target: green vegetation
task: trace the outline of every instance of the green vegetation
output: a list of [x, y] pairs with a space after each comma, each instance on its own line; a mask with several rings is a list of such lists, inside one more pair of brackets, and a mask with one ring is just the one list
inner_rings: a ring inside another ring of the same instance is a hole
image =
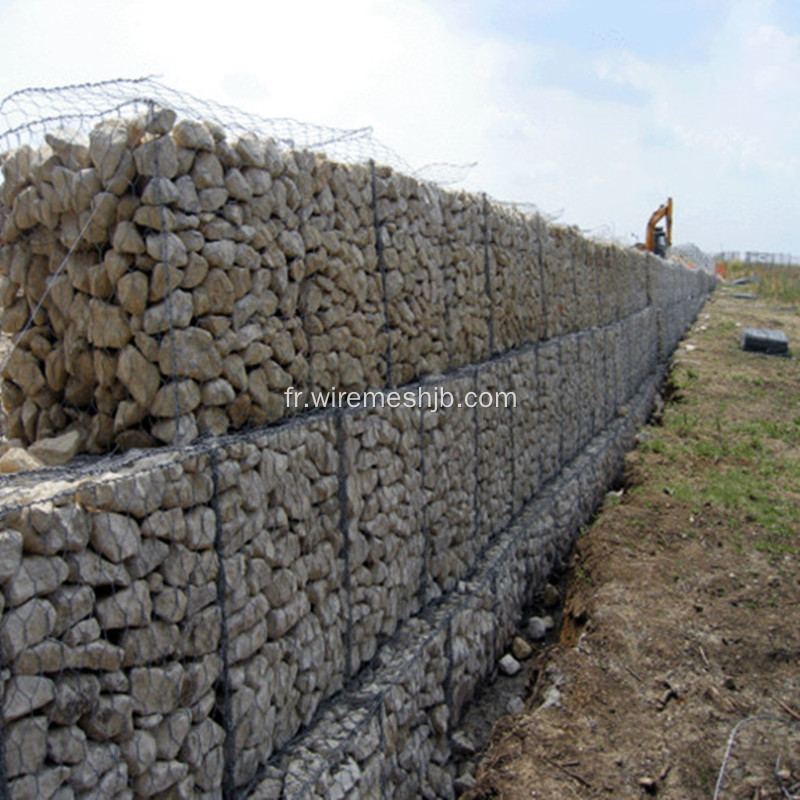
[[[800, 364], [799, 360], [744, 354], [736, 347], [737, 325], [728, 316], [693, 340], [700, 344], [687, 360], [677, 359], [666, 387], [667, 402], [660, 425], [649, 426], [638, 449], [647, 459], [648, 469], [658, 469], [660, 484], [669, 488], [669, 493], [695, 510], [714, 508], [728, 520], [729, 544], [737, 549], [748, 547], [770, 554], [777, 562], [787, 554], [800, 555]], [[781, 313], [791, 338], [800, 341], [800, 326], [796, 312], [773, 306], [769, 314]], [[798, 278], [796, 299], [800, 299], [800, 269], [795, 269]], [[787, 299], [784, 283], [779, 285], [782, 300]], [[768, 268], [782, 276], [780, 268]], [[771, 287], [769, 280], [760, 285]]]
[[777, 299], [784, 302], [795, 303], [800, 301], [800, 267], [796, 266], [756, 264], [735, 261], [726, 263], [726, 275], [729, 281], [744, 277], [757, 276], [759, 280], [754, 291], [761, 296]]

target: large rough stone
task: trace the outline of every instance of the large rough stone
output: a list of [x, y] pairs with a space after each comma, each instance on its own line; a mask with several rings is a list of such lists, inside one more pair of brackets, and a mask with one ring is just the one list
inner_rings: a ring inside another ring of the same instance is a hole
[[148, 289], [148, 278], [143, 272], [131, 272], [121, 276], [116, 284], [119, 301], [123, 308], [129, 313], [136, 316], [141, 316], [147, 307]]
[[178, 626], [160, 621], [155, 621], [144, 627], [124, 630], [120, 643], [124, 651], [122, 667], [127, 667], [155, 663], [174, 654], [180, 646], [180, 632]]
[[178, 173], [179, 166], [177, 148], [171, 136], [162, 136], [137, 147], [133, 152], [136, 169], [140, 175], [149, 176], [156, 176], [171, 179]]
[[157, 234], [152, 234], [146, 238], [146, 250], [149, 256], [158, 262], [177, 267], [184, 267], [188, 262], [188, 254], [182, 239], [174, 233], [163, 231]]
[[53, 681], [45, 677], [32, 675], [20, 675], [11, 678], [6, 686], [2, 704], [3, 718], [6, 723], [27, 715], [51, 702], [55, 696], [55, 686]]
[[83, 716], [80, 721], [81, 726], [90, 738], [99, 741], [123, 741], [129, 738], [134, 732], [133, 719], [133, 701], [130, 696], [121, 694], [101, 695], [98, 700], [91, 714]]
[[94, 606], [95, 598], [94, 591], [91, 586], [74, 586], [66, 585], [59, 588], [48, 597], [56, 612], [56, 620], [52, 630], [53, 635], [58, 636], [71, 627], [91, 614]]
[[0, 624], [0, 649], [6, 662], [14, 661], [25, 649], [34, 646], [50, 635], [56, 623], [57, 615], [51, 603], [39, 598], [35, 598], [14, 609], [5, 613]]
[[154, 176], [148, 183], [142, 192], [141, 199], [143, 203], [155, 206], [174, 203], [179, 199], [179, 191], [174, 182], [163, 176]]
[[18, 531], [10, 528], [0, 529], [0, 582], [4, 582], [16, 574], [21, 564], [23, 548], [23, 535]]
[[90, 537], [93, 545], [98, 552], [114, 563], [118, 563], [134, 555], [139, 549], [141, 542], [141, 534], [138, 524], [131, 517], [111, 512], [99, 512], [92, 516]]
[[129, 774], [133, 777], [143, 774], [154, 764], [157, 758], [157, 747], [155, 737], [147, 730], [136, 730], [131, 738], [121, 744], [121, 751], [127, 765]]
[[100, 680], [94, 675], [81, 674], [73, 675], [62, 675], [55, 684], [55, 695], [53, 704], [48, 710], [48, 716], [52, 722], [58, 725], [71, 725], [75, 723], [85, 714], [92, 712], [97, 706], [100, 694]]
[[133, 783], [134, 789], [138, 796], [147, 797], [164, 792], [181, 781], [187, 776], [189, 769], [188, 765], [177, 761], [156, 761], [146, 772], [136, 777]]
[[60, 466], [68, 463], [79, 453], [83, 440], [81, 432], [77, 430], [72, 430], [55, 437], [40, 439], [32, 444], [28, 449], [29, 454], [47, 466]]
[[93, 298], [89, 303], [90, 316], [88, 330], [88, 337], [90, 342], [97, 347], [118, 349], [126, 346], [132, 337], [131, 323], [122, 307], [110, 305], [100, 300]]
[[125, 587], [130, 585], [131, 581], [130, 575], [123, 564], [113, 563], [103, 558], [90, 550], [76, 553], [70, 553], [66, 558], [70, 571], [69, 580], [74, 583], [81, 583], [91, 586], [103, 586], [112, 585]]
[[129, 145], [129, 124], [120, 120], [108, 120], [100, 123], [93, 128], [89, 136], [89, 156], [97, 172], [100, 181], [105, 185], [116, 175]]
[[117, 224], [112, 241], [112, 245], [116, 251], [121, 253], [138, 254], [143, 254], [146, 250], [145, 242], [137, 226], [131, 221], [123, 220]]
[[36, 596], [48, 595], [64, 583], [69, 573], [69, 569], [64, 559], [54, 556], [41, 556], [33, 555], [25, 557], [17, 573], [7, 584], [5, 590], [6, 598], [10, 605], [17, 606]]
[[43, 463], [29, 453], [25, 448], [19, 447], [9, 447], [0, 457], [0, 473], [7, 474], [18, 472], [35, 470], [43, 467]]
[[162, 374], [169, 377], [174, 376], [190, 378], [200, 381], [209, 381], [220, 377], [222, 370], [222, 360], [210, 333], [200, 328], [187, 328], [180, 330], [176, 330], [164, 336], [160, 346], [158, 355], [159, 365]]
[[199, 122], [188, 120], [181, 120], [174, 127], [172, 134], [177, 146], [189, 149], [214, 151], [214, 139], [206, 126]]
[[46, 381], [41, 369], [40, 361], [28, 350], [17, 347], [12, 350], [7, 359], [3, 374], [19, 386], [28, 397], [33, 397], [46, 387]]
[[[178, 290], [173, 292], [161, 303], [151, 306], [145, 311], [143, 319], [143, 330], [150, 335], [162, 333], [173, 328], [186, 328], [190, 323], [194, 315], [194, 309], [192, 297], [190, 293]], [[180, 285], [180, 276], [178, 276], [175, 285]]]
[[136, 581], [131, 586], [97, 602], [96, 607], [97, 618], [103, 629], [116, 629], [146, 626], [151, 621], [152, 603], [148, 585], [146, 581]]
[[130, 345], [120, 352], [117, 364], [117, 375], [141, 408], [145, 409], [149, 408], [158, 390], [161, 378], [158, 368], [146, 359], [136, 347]]
[[84, 759], [87, 751], [87, 740], [85, 732], [76, 726], [58, 727], [53, 726], [47, 733], [47, 754], [51, 761], [57, 764], [78, 764]]

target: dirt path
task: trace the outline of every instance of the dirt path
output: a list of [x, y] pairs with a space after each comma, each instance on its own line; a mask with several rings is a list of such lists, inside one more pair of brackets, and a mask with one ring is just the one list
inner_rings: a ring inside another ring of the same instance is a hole
[[609, 494], [596, 522], [579, 538], [573, 555], [560, 638], [531, 665], [524, 712], [499, 719], [477, 771], [477, 786], [461, 796], [466, 800], [540, 798], [713, 798], [733, 726], [757, 714], [779, 719], [760, 719], [744, 722], [734, 739], [718, 798], [783, 798], [800, 796], [800, 361], [744, 352], [739, 349], [740, 326], [784, 329], [795, 352], [800, 351], [799, 311], [764, 301], [743, 301], [718, 290], [679, 349], [662, 419], [641, 432], [639, 447], [628, 458], [625, 489]]

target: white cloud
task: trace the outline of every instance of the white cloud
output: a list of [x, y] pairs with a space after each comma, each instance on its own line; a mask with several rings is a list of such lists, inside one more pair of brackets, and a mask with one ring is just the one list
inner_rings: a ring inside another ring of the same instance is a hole
[[[435, 161], [478, 162], [466, 186], [502, 199], [532, 202], [585, 228], [611, 230], [624, 241], [639, 238], [649, 213], [671, 193], [676, 201], [676, 236], [707, 248], [800, 250], [794, 217], [800, 131], [800, 39], [779, 26], [776, 9], [788, 0], [731, 0], [723, 26], [704, 33], [689, 62], [646, 51], [641, 41], [633, 52], [630, 25], [624, 37], [589, 31], [602, 48], [582, 49], [585, 39], [540, 41], [536, 26], [510, 33], [485, 27], [504, 7], [496, 0], [455, 3], [444, 0], [368, 0], [216, 3], [142, 0], [111, 3], [94, 0], [5, 0], [0, 7], [0, 22], [6, 33], [0, 59], [0, 95], [28, 86], [161, 74], [166, 85], [256, 113], [346, 128], [373, 126], [377, 137], [415, 167]], [[536, 20], [581, 12], [576, 0], [541, 0], [533, 11]], [[612, 33], [624, 10], [610, 3], [604, 23]]]

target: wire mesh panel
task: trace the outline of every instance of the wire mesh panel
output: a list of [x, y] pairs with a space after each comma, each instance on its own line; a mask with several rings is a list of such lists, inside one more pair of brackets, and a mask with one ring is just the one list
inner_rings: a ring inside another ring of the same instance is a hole
[[17, 92], [3, 101], [0, 276], [3, 331], [14, 339], [1, 367], [6, 429], [21, 474], [0, 480], [0, 715], [3, 725], [0, 797], [383, 797], [451, 796], [447, 738], [478, 683], [488, 674], [526, 594], [564, 552], [579, 520], [589, 513], [627, 429], [613, 418], [622, 402], [647, 395], [654, 368], [702, 302], [707, 285], [681, 268], [656, 275], [610, 251], [584, 246], [575, 233], [464, 192], [450, 192], [398, 171], [408, 167], [363, 130], [346, 131], [262, 118], [175, 92], [149, 79]]

